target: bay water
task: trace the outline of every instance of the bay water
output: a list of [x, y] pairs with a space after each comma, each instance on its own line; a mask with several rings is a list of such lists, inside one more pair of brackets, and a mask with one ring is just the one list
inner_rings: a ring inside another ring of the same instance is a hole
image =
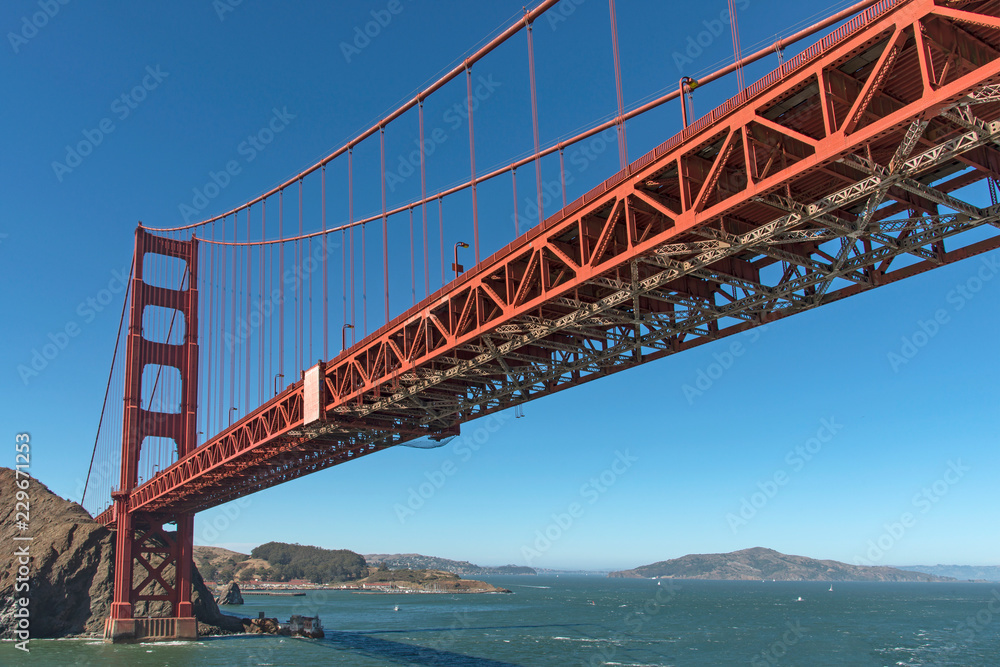
[[244, 606], [224, 608], [227, 613], [243, 616], [265, 615], [285, 620], [292, 614], [319, 615], [326, 631], [325, 639], [249, 636], [205, 637], [193, 642], [111, 645], [88, 639], [30, 640], [30, 654], [17, 650], [12, 642], [0, 642], [0, 665], [202, 666], [255, 665], [471, 665], [483, 667], [518, 665], [723, 665], [882, 666], [951, 665], [967, 667], [1000, 665], [1000, 584], [946, 583], [834, 583], [818, 582], [736, 582], [611, 579], [598, 576], [542, 575], [483, 578], [513, 594], [362, 594], [346, 591], [310, 591], [303, 597], [247, 596]]

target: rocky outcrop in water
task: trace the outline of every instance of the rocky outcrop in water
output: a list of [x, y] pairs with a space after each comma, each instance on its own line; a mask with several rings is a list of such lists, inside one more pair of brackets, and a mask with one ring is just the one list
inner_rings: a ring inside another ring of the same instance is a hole
[[219, 594], [215, 600], [218, 605], [243, 605], [244, 601], [239, 587], [237, 583], [234, 581], [228, 584]]
[[533, 568], [524, 566], [508, 565], [496, 567], [488, 566], [480, 566], [467, 561], [458, 561], [437, 557], [414, 554], [369, 554], [364, 556], [367, 563], [376, 565], [383, 564], [392, 569], [431, 570], [445, 571], [464, 576], [528, 575], [536, 575], [537, 571]]
[[[112, 598], [114, 575], [114, 541], [112, 532], [97, 522], [78, 504], [61, 498], [36, 479], [29, 480], [30, 519], [27, 530], [21, 532], [16, 522], [15, 471], [0, 466], [0, 563], [17, 563], [17, 550], [27, 543], [30, 556], [29, 572], [30, 628], [32, 638], [50, 638], [90, 633], [103, 635], [105, 618], [109, 615]], [[197, 569], [192, 567], [192, 604], [199, 623], [199, 635], [244, 632], [241, 619], [222, 614]], [[14, 590], [18, 583], [16, 569], [5, 567], [0, 572], [0, 638], [11, 638], [14, 625], [15, 600], [25, 594]], [[169, 602], [153, 602], [138, 605], [134, 614], [160, 616], [169, 613]], [[172, 582], [174, 569], [168, 566], [164, 571], [165, 579]], [[32, 536], [31, 542], [13, 540], [14, 536]]]
[[245, 631], [252, 634], [280, 634], [280, 625], [278, 619], [274, 618], [261, 618], [243, 619]]

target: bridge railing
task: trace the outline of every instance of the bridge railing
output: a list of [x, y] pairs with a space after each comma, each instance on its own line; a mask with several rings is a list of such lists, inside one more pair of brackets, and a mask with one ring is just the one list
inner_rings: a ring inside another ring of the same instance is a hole
[[912, 0], [880, 0], [756, 81], [653, 149], [631, 162], [627, 166], [561, 209], [521, 236], [493, 253], [474, 267], [364, 338], [357, 345], [362, 346], [377, 339], [395, 326], [396, 322], [405, 320], [424, 309], [427, 304], [456, 289], [509, 254], [524, 246], [558, 221], [565, 219], [625, 181], [629, 176], [697, 135], [781, 80], [824, 54], [843, 40], [854, 35], [889, 12]]
[[631, 174], [677, 148], [682, 143], [697, 135], [781, 80], [825, 53], [845, 38], [853, 35], [889, 11], [903, 4], [909, 0], [882, 0], [870, 7], [758, 80], [688, 126], [630, 164], [553, 215], [550, 220], [564, 219], [620, 184]]
[[[503, 258], [517, 252], [560, 221], [566, 219], [623, 182], [632, 174], [687, 142], [695, 140], [715, 124], [782, 80], [826, 53], [833, 47], [862, 30], [891, 11], [914, 0], [880, 0], [847, 21], [827, 35], [758, 80], [637, 159], [525, 233], [499, 249], [468, 271], [443, 286], [366, 336], [353, 347], [363, 347], [383, 336], [400, 322], [409, 319], [445, 295], [460, 290], [467, 282], [489, 270]], [[629, 113], [638, 114], [666, 101], [665, 97]], [[583, 134], [558, 146], [563, 147], [591, 135]], [[230, 416], [220, 399], [219, 406], [220, 415]], [[334, 357], [339, 358], [351, 353], [346, 351]], [[171, 467], [178, 465], [178, 460]]]

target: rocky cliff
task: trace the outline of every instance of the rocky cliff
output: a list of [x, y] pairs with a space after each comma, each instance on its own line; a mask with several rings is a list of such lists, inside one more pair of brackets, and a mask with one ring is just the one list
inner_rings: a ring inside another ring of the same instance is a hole
[[[47, 638], [88, 633], [103, 634], [104, 622], [110, 612], [114, 575], [114, 540], [111, 531], [94, 521], [80, 505], [61, 498], [36, 479], [30, 481], [30, 520], [26, 531], [19, 530], [15, 519], [16, 499], [15, 472], [0, 466], [0, 562], [5, 565], [0, 571], [0, 638], [11, 638], [15, 596], [16, 570], [6, 566], [17, 561], [16, 549], [29, 544], [31, 631], [32, 637]], [[199, 622], [199, 635], [243, 632], [242, 620], [221, 613], [197, 570], [192, 568], [192, 603]], [[165, 615], [169, 608], [167, 603], [158, 602], [140, 606], [136, 611], [137, 615]], [[13, 541], [14, 535], [34, 537], [31, 542]], [[168, 582], [173, 578], [172, 567], [166, 567], [165, 572]]]

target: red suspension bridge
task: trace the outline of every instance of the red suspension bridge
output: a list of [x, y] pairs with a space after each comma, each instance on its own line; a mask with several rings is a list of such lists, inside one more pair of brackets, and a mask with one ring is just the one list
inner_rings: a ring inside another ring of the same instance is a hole
[[[182, 227], [137, 230], [133, 268], [85, 496], [88, 509], [117, 531], [115, 595], [107, 638], [196, 635], [190, 599], [193, 514], [260, 490], [402, 443], [455, 436], [466, 421], [1000, 247], [996, 184], [1000, 174], [1000, 2], [979, 0], [884, 0], [861, 3], [756, 53], [741, 57], [732, 6], [735, 63], [697, 81], [685, 76], [676, 89], [630, 111], [623, 105], [615, 4], [608, 3], [617, 106], [611, 119], [555, 144], [540, 143], [532, 24], [558, 2], [545, 0], [456, 67], [361, 135], [281, 185], [225, 214]], [[478, 64], [515, 37], [526, 40], [533, 151], [485, 174], [476, 170]], [[425, 107], [446, 84], [465, 81], [470, 173], [461, 184], [430, 192]], [[616, 136], [622, 170], [568, 204], [564, 151], [609, 130]], [[412, 131], [419, 151], [420, 196], [392, 209], [387, 206], [386, 133]], [[504, 177], [512, 185], [514, 239], [483, 258], [478, 189], [495, 186]], [[630, 162], [626, 148], [626, 122], [678, 99], [682, 130]], [[379, 144], [381, 212], [354, 218], [355, 152]], [[689, 124], [688, 99], [693, 91], [735, 71], [738, 94]], [[542, 159], [558, 157], [562, 208], [545, 216]], [[518, 169], [523, 187], [537, 195], [538, 225], [517, 217]], [[743, 66], [778, 53], [780, 67], [744, 88]], [[836, 30], [782, 63], [782, 47], [838, 24]], [[173, 605], [167, 620], [136, 617], [151, 600]], [[347, 178], [346, 200], [326, 205], [333, 173]], [[445, 212], [467, 222], [462, 235], [445, 243]], [[369, 332], [369, 294], [385, 303], [380, 326]], [[412, 308], [394, 314], [389, 292], [411, 294]], [[410, 266], [394, 266], [389, 250], [409, 243]], [[441, 287], [431, 294], [431, 255], [441, 268]], [[467, 247], [475, 265], [463, 272], [459, 252]], [[381, 285], [369, 285], [369, 263], [381, 270]], [[409, 270], [409, 285], [388, 277]], [[425, 296], [417, 301], [419, 267]]]

